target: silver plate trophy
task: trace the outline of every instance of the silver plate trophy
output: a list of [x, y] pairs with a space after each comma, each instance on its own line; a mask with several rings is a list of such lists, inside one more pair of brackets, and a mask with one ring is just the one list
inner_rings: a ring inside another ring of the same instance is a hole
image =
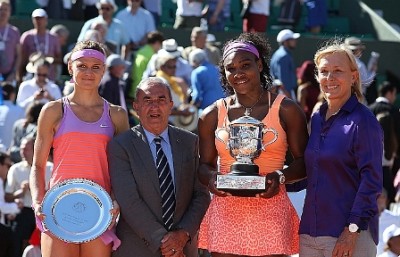
[[81, 243], [93, 240], [100, 236], [108, 227], [112, 221], [112, 215], [110, 211], [113, 207], [111, 198], [104, 188], [92, 181], [85, 179], [70, 179], [61, 182], [52, 187], [46, 194], [43, 200], [42, 207], [42, 211], [46, 216], [43, 221], [44, 227], [50, 231], [55, 236], [61, 240], [70, 243]]
[[[217, 189], [231, 193], [232, 195], [241, 196], [253, 196], [261, 192], [265, 191], [266, 182], [265, 177], [259, 175], [259, 169], [258, 165], [254, 164], [253, 160], [258, 157], [265, 148], [267, 146], [275, 142], [278, 138], [278, 134], [276, 130], [271, 128], [266, 128], [262, 122], [249, 116], [245, 115], [231, 122], [227, 128], [221, 128], [217, 130], [215, 134], [217, 139], [225, 143], [230, 152], [231, 156], [237, 160], [230, 166], [230, 173], [224, 175], [220, 174], [217, 175]], [[219, 130], [226, 130], [229, 135], [227, 142], [223, 141], [218, 135]], [[273, 138], [268, 142], [263, 142], [263, 136], [267, 133], [273, 133]]]

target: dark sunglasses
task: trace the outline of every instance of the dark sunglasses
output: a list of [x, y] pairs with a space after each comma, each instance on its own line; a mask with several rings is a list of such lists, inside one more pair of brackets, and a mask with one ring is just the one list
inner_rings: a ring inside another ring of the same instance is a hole
[[36, 75], [39, 77], [46, 77], [49, 75], [47, 74], [37, 73]]
[[109, 7], [102, 7], [99, 9], [109, 11], [113, 8]]

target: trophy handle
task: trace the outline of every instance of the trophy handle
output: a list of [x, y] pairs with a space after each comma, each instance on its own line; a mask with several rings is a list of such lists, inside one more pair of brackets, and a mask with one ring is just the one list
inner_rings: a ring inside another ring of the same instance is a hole
[[263, 150], [265, 150], [265, 147], [273, 143], [277, 140], [278, 136], [278, 132], [275, 129], [271, 128], [264, 128], [263, 131], [264, 134], [268, 134], [266, 133], [271, 132], [274, 134], [274, 138], [268, 142], [264, 144], [263, 144], [262, 148], [263, 146]]
[[216, 139], [222, 142], [226, 145], [226, 149], [228, 149], [228, 143], [223, 140], [223, 139], [218, 136], [219, 132], [219, 131], [223, 130], [229, 133], [229, 131], [225, 128], [218, 128], [217, 130], [216, 128], [215, 135]]

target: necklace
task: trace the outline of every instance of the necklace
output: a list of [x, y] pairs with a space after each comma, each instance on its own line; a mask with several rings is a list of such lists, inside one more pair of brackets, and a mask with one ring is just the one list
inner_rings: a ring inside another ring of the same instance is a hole
[[257, 100], [252, 106], [248, 107], [245, 106], [240, 103], [239, 100], [237, 100], [240, 105], [245, 108], [244, 116], [245, 114], [245, 116], [249, 116], [251, 114], [252, 110], [255, 106], [261, 99], [264, 93], [264, 90], [262, 90], [262, 92]]

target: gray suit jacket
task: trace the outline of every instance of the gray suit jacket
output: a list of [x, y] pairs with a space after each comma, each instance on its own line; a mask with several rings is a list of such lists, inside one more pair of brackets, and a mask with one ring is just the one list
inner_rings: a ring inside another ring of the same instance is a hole
[[[121, 246], [113, 253], [113, 257], [161, 257], [160, 249], [161, 239], [167, 232], [163, 225], [162, 216], [161, 198], [157, 171], [155, 165], [148, 142], [142, 127], [138, 125], [112, 139], [108, 146], [109, 166], [112, 186], [115, 197], [121, 208], [121, 216], [116, 229], [117, 235], [121, 240]], [[181, 228], [190, 233], [191, 238], [184, 250], [187, 257], [197, 257], [197, 233], [202, 219], [208, 207], [210, 200], [210, 196], [206, 188], [199, 183], [197, 172], [199, 163], [198, 146], [198, 137], [190, 132], [169, 125], [169, 135], [172, 151], [175, 176], [176, 206], [174, 217], [174, 228]]]

